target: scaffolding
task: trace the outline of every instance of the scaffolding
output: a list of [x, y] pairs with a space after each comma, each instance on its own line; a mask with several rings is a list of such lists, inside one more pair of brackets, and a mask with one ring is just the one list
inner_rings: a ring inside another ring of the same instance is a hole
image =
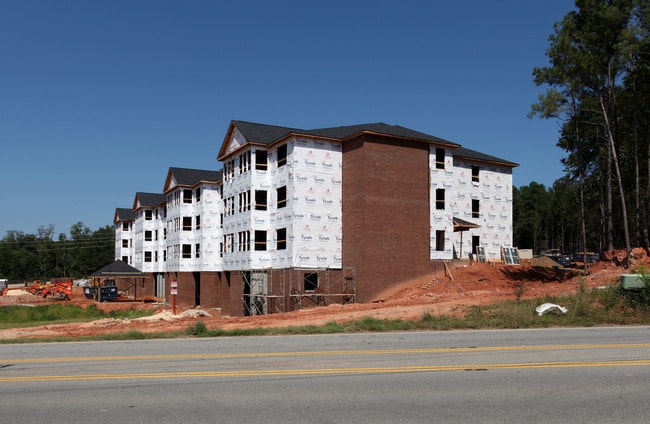
[[291, 268], [241, 271], [243, 286], [244, 315], [263, 315], [287, 312], [305, 308], [335, 304], [356, 303], [356, 276], [354, 267], [345, 267], [340, 269], [322, 268]]

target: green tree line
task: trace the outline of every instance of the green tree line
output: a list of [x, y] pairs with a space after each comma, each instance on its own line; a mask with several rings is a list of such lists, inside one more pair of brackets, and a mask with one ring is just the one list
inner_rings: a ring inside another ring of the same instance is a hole
[[47, 281], [53, 278], [80, 278], [87, 277], [92, 273], [114, 260], [114, 230], [112, 226], [105, 226], [95, 231], [89, 230], [83, 223], [79, 222], [71, 227], [69, 236], [61, 232], [56, 240], [53, 225], [39, 227], [37, 234], [28, 234], [18, 231], [7, 231], [6, 235], [0, 241], [0, 277], [5, 278], [12, 282], [23, 282], [37, 280]]
[[534, 183], [515, 190], [514, 217], [514, 236], [520, 246], [536, 248], [557, 247], [567, 250], [607, 251], [623, 247], [629, 252], [635, 246], [648, 248], [650, 197], [650, 34], [648, 24], [650, 17], [650, 2], [646, 0], [576, 0], [576, 7], [554, 26], [546, 53], [549, 60], [549, 66], [534, 68], [533, 73], [535, 84], [547, 88], [531, 109], [530, 116], [559, 120], [561, 128], [558, 146], [566, 153], [562, 161], [566, 175], [547, 189]]

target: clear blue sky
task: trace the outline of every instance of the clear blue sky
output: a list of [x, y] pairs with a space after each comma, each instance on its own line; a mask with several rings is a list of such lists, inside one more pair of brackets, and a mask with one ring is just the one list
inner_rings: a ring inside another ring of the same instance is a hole
[[10, 229], [34, 235], [40, 226], [55, 225], [55, 236], [81, 221], [92, 230], [111, 224], [116, 207], [132, 207], [135, 192], [161, 192], [169, 166], [220, 170], [216, 157], [231, 119], [306, 129], [377, 122], [399, 125], [456, 142], [464, 146], [521, 164], [514, 171], [514, 185], [518, 187], [536, 182], [549, 186], [562, 175], [557, 122], [526, 118], [542, 89], [532, 82], [532, 68], [549, 64], [545, 55], [553, 25], [574, 7], [571, 0], [359, 1], [77, 0], [1, 0], [0, 7], [0, 174], [3, 184], [0, 212], [0, 238]]

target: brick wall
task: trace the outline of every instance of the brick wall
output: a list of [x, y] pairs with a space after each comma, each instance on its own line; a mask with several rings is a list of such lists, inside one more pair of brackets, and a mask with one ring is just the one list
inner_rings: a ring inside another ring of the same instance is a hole
[[426, 273], [433, 269], [429, 255], [430, 215], [429, 208], [428, 145], [423, 143], [389, 141], [374, 135], [366, 135], [343, 144], [343, 250], [344, 266], [356, 266], [357, 288], [357, 302], [371, 301], [373, 296], [394, 284]]

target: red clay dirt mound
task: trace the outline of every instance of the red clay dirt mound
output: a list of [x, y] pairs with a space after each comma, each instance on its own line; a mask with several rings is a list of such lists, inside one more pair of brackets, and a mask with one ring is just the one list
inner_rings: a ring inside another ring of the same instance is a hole
[[[522, 261], [521, 265], [508, 265], [484, 263], [458, 263], [454, 266], [419, 278], [403, 282], [375, 297], [372, 302], [362, 304], [332, 305], [264, 316], [236, 317], [221, 316], [219, 310], [211, 310], [193, 313], [188, 316], [181, 315], [186, 309], [177, 309], [177, 315], [171, 314], [170, 308], [163, 310], [162, 306], [142, 303], [108, 302], [95, 304], [104, 310], [137, 308], [156, 309], [156, 316], [147, 319], [129, 320], [105, 319], [87, 323], [48, 325], [40, 327], [0, 330], [0, 339], [57, 337], [62, 336], [76, 336], [133, 331], [149, 332], [170, 331], [184, 331], [191, 324], [200, 320], [210, 329], [220, 328], [226, 330], [241, 328], [319, 325], [334, 321], [343, 322], [366, 317], [381, 319], [418, 319], [426, 313], [437, 314], [449, 314], [462, 307], [518, 298], [534, 298], [543, 296], [573, 293], [581, 286], [589, 288], [618, 284], [621, 274], [629, 273], [641, 266], [650, 269], [650, 259], [643, 249], [634, 249], [630, 268], [622, 268], [624, 252], [616, 251], [606, 256], [606, 260], [595, 263], [587, 273], [573, 269], [564, 269], [549, 258], [538, 258]], [[29, 294], [18, 296], [0, 296], [0, 305], [23, 304], [36, 304], [50, 301]], [[85, 306], [96, 303], [90, 300], [74, 298], [64, 303]]]

